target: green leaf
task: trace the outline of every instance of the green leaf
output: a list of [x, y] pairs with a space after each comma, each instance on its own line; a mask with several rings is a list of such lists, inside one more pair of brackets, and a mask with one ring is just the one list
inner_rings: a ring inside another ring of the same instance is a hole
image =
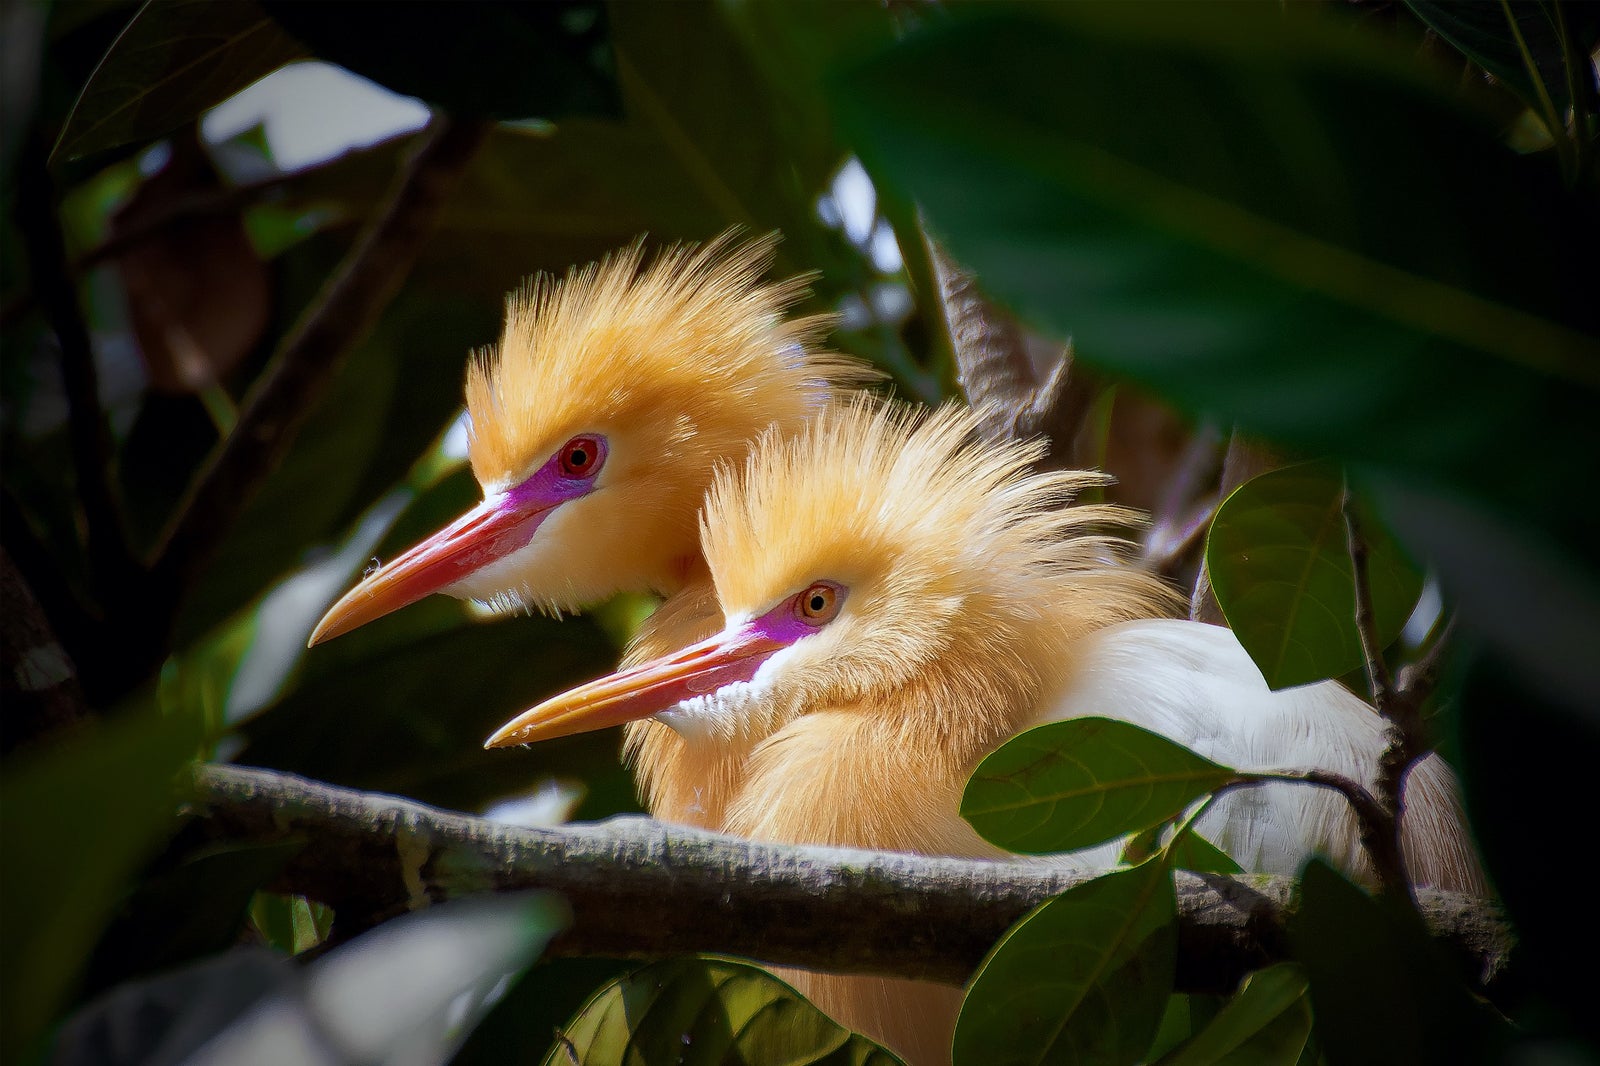
[[1169, 821], [1197, 799], [1233, 780], [1236, 772], [1201, 757], [1164, 737], [1130, 724], [1101, 718], [1083, 718], [1047, 724], [1020, 734], [984, 759], [974, 772], [963, 795], [961, 813], [984, 838], [1010, 851], [1033, 853], [1074, 851]]
[[753, 965], [709, 957], [692, 957], [656, 963], [611, 983], [594, 996], [569, 1023], [544, 1060], [547, 1066], [566, 1066], [570, 1062], [648, 1064], [790, 1063], [889, 1066], [900, 1061], [875, 1043], [836, 1024], [782, 981]]
[[3, 1040], [0, 1057], [10, 1061], [54, 1019], [134, 869], [158, 843], [177, 812], [172, 778], [194, 754], [200, 738], [193, 718], [161, 715], [143, 706], [113, 719], [89, 723], [59, 743], [26, 751], [7, 762], [0, 777], [0, 862], [5, 872], [0, 901], [0, 935], [5, 972], [28, 979], [5, 981], [0, 999]]
[[1170, 868], [1156, 860], [1085, 883], [1041, 905], [1020, 921], [994, 946], [971, 982], [958, 1019], [954, 1043], [954, 1066], [999, 1066], [1061, 1062], [1080, 1064], [1130, 1064], [1138, 1061], [1155, 1036], [1171, 990], [1177, 944], [1176, 907]]
[[[1273, 690], [1339, 676], [1360, 667], [1365, 661], [1355, 620], [1353, 576], [1343, 509], [1344, 479], [1337, 465], [1311, 462], [1269, 471], [1238, 487], [1219, 508], [1207, 539], [1206, 563], [1213, 590], [1229, 624]], [[1371, 511], [1357, 504], [1356, 519], [1369, 548], [1368, 569], [1373, 615], [1381, 646], [1386, 646], [1400, 634], [1420, 595], [1423, 578]]]
[[455, 114], [508, 120], [618, 114], [620, 109], [605, 6], [596, 0], [570, 0], [534, 4], [483, 0], [472, 4], [410, 3], [381, 8], [361, 3], [319, 3], [267, 2], [262, 4], [277, 22], [322, 58], [335, 62], [400, 94], [417, 97]]
[[244, 0], [152, 0], [143, 6], [112, 46], [83, 89], [63, 129], [53, 157], [69, 160], [134, 141], [153, 139], [180, 126], [272, 71], [305, 54], [300, 45], [283, 33], [254, 4]]
[[1421, 1062], [1466, 1063], [1500, 1061], [1496, 1053], [1509, 1035], [1508, 1026], [1473, 997], [1412, 910], [1369, 897], [1321, 859], [1308, 863], [1301, 880], [1301, 903], [1290, 922], [1290, 945], [1308, 976], [1319, 1037], [1330, 1062], [1401, 1066]]
[[1244, 986], [1200, 1033], [1158, 1061], [1158, 1066], [1296, 1066], [1310, 1039], [1312, 1016], [1307, 978], [1301, 966], [1284, 962], [1247, 976]]
[[1196, 873], [1217, 873], [1227, 875], [1243, 873], [1243, 867], [1229, 855], [1191, 829], [1182, 838], [1172, 850], [1170, 861], [1176, 868]]

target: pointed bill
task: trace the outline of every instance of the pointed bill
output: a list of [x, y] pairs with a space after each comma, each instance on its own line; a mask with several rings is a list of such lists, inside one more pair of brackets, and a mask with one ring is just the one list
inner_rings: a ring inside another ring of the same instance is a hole
[[432, 593], [444, 591], [462, 578], [526, 545], [550, 511], [563, 500], [531, 498], [512, 492], [492, 496], [451, 524], [366, 577], [330, 608], [312, 633], [307, 646], [315, 646], [408, 605]]
[[690, 699], [713, 692], [735, 682], [749, 681], [770, 656], [791, 644], [800, 634], [772, 624], [769, 618], [757, 618], [680, 651], [575, 688], [531, 708], [502, 727], [484, 743], [489, 748], [511, 746], [609, 727], [643, 719]]

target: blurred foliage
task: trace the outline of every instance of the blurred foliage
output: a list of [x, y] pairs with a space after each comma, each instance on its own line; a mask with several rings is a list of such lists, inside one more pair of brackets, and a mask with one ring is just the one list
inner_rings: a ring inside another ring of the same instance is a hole
[[652, 964], [606, 985], [574, 1015], [544, 1059], [546, 1066], [563, 1066], [570, 1062], [717, 1064], [724, 1063], [789, 1063], [802, 1066], [894, 1066], [901, 1061], [872, 1042], [837, 1025], [776, 977], [750, 964], [712, 957], [691, 957]]
[[[339, 919], [311, 901], [263, 893], [287, 849], [187, 849], [168, 783], [192, 757], [226, 757], [478, 812], [551, 776], [583, 786], [582, 818], [636, 809], [614, 732], [488, 754], [480, 740], [509, 714], [612, 665], [638, 613], [633, 599], [591, 620], [482, 619], [452, 602], [424, 602], [307, 655], [303, 641], [320, 612], [373, 557], [389, 557], [472, 502], [476, 486], [439, 442], [457, 415], [466, 354], [495, 340], [502, 296], [532, 271], [564, 272], [636, 237], [705, 240], [731, 225], [784, 232], [777, 273], [815, 272], [806, 310], [840, 314], [832, 344], [878, 363], [908, 397], [949, 396], [955, 375], [919, 219], [1024, 322], [1063, 339], [1110, 382], [1137, 383], [1199, 423], [1243, 427], [1289, 456], [1328, 459], [1247, 483], [1221, 510], [1211, 537], [1211, 576], [1229, 621], [1275, 686], [1343, 674], [1355, 667], [1335, 485], [1352, 484], [1372, 546], [1380, 635], [1392, 639], [1417, 595], [1412, 559], [1434, 569], [1464, 633], [1437, 720], [1458, 738], [1471, 817], [1530, 964], [1506, 1012], [1529, 1036], [1581, 1045], [1594, 946], [1572, 935], [1573, 908], [1552, 905], [1552, 860], [1587, 838], [1581, 786], [1600, 752], [1600, 505], [1590, 487], [1600, 446], [1597, 277], [1595, 7], [1546, 1], [1337, 5], [794, 5], [777, 2], [406, 5], [82, 1], [8, 6], [0, 250], [0, 451], [4, 456], [4, 544], [73, 661], [97, 721], [7, 753], [3, 777], [4, 1057], [40, 1051], [59, 1022], [92, 995], [61, 1047], [121, 1010], [221, 1027], [276, 988], [279, 971], [239, 949], [158, 980], [151, 973], [252, 941], [291, 953], [340, 935]], [[1234, 1062], [1494, 1061], [1507, 1038], [1409, 925], [1321, 866], [1309, 869], [1295, 945], [1304, 968], [1260, 971], [1214, 1017], [1170, 1011], [1171, 868], [1220, 868], [1215, 849], [1183, 830], [1157, 856], [1046, 904], [1000, 943], [973, 984], [957, 1037], [958, 1061], [1037, 1060], [1071, 1046], [1088, 1062]], [[258, 130], [215, 144], [195, 135], [207, 110], [288, 61], [320, 56], [458, 113], [502, 118], [455, 193], [421, 259], [375, 330], [351, 352], [300, 432], [144, 655], [128, 655], [139, 585], [105, 581], [90, 568], [60, 355], [27, 249], [53, 214], [92, 340], [111, 452], [104, 465], [134, 559], [147, 557], [263, 366], [383, 202], [416, 139], [406, 134], [285, 174]], [[603, 992], [583, 1016], [597, 1040], [630, 1040], [627, 1002], [667, 974], [683, 1011], [787, 1017], [860, 1051], [781, 985], [732, 964], [691, 961], [644, 971]], [[531, 1054], [619, 963], [587, 959], [535, 966], [489, 1012], [462, 1061]], [[254, 323], [239, 356], [189, 380], [149, 340], [149, 311], [163, 300]], [[1081, 763], [1093, 802], [1134, 795], [1183, 758], [1136, 742]], [[1021, 789], [1027, 819], [1057, 813], [1049, 747], [968, 790]], [[1096, 815], [1103, 840], [1165, 823], [1214, 782]], [[872, 178], [869, 217], [846, 226], [833, 191], [854, 157]], [[447, 1055], [466, 1033], [436, 1013], [423, 1045]], [[18, 175], [49, 165], [54, 201], [27, 202]], [[215, 286], [235, 269], [265, 278], [257, 297]], [[523, 966], [554, 925], [505, 940]], [[1108, 400], [1096, 416], [1102, 455], [1119, 408]], [[208, 173], [173, 180], [197, 148]], [[38, 63], [8, 62], [35, 41]]]

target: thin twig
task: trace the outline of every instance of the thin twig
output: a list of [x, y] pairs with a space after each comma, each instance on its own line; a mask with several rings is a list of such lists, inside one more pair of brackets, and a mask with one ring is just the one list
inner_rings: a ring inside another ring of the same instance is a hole
[[112, 486], [112, 445], [109, 427], [100, 403], [97, 371], [89, 333], [70, 274], [54, 184], [46, 166], [48, 147], [36, 129], [29, 136], [17, 160], [17, 196], [13, 215], [27, 252], [32, 286], [60, 345], [62, 375], [68, 407], [68, 425], [73, 466], [85, 526], [84, 534], [90, 571], [90, 584], [103, 601], [119, 597], [136, 569]]
[[[1101, 872], [1074, 870], [1046, 860], [983, 861], [845, 849], [767, 844], [629, 817], [556, 829], [526, 829], [438, 810], [395, 797], [356, 792], [280, 773], [230, 766], [207, 766], [198, 770], [193, 788], [195, 842], [306, 841], [274, 887], [330, 903], [336, 921], [379, 922], [421, 905], [478, 892], [542, 888], [562, 893], [574, 912], [573, 928], [550, 946], [551, 954], [653, 959], [694, 951], [738, 954], [778, 964], [960, 983], [1007, 928], [1035, 905]], [[1244, 974], [1286, 956], [1285, 926], [1294, 880], [1280, 877], [1179, 875], [1179, 991], [1229, 991]], [[1456, 953], [1464, 976], [1485, 988], [1502, 980], [1509, 947], [1508, 930], [1492, 902], [1424, 889], [1421, 908], [1435, 935]]]
[[1410, 895], [1412, 891], [1400, 842], [1400, 821], [1398, 809], [1385, 804], [1382, 798], [1355, 780], [1339, 773], [1314, 768], [1245, 775], [1247, 780], [1262, 781], [1276, 780], [1299, 781], [1331, 788], [1341, 793], [1349, 803], [1356, 819], [1359, 837], [1372, 863], [1379, 892], [1386, 895]]
[[1355, 621], [1374, 704], [1385, 719], [1390, 717], [1394, 703], [1393, 680], [1383, 656], [1383, 646], [1378, 636], [1371, 598], [1369, 575], [1369, 548], [1354, 511], [1354, 496], [1346, 486], [1341, 502], [1347, 537], [1347, 546], [1352, 565], [1355, 606]]
[[348, 353], [367, 334], [404, 279], [431, 231], [446, 199], [489, 129], [485, 123], [436, 117], [382, 212], [375, 218], [280, 348], [269, 367], [245, 399], [237, 426], [201, 471], [163, 538], [152, 570], [157, 620], [169, 625], [182, 589], [211, 556], [229, 528], [285, 452]]
[[1400, 670], [1396, 683], [1397, 710], [1408, 711], [1418, 720], [1401, 722], [1410, 733], [1420, 730], [1420, 709], [1437, 687], [1443, 662], [1456, 626], [1455, 616], [1450, 616], [1432, 643], [1420, 657]]

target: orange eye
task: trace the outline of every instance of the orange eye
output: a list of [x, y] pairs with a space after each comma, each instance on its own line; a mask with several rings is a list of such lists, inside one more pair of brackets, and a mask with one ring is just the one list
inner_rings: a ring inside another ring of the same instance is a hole
[[839, 588], [829, 583], [819, 582], [804, 590], [796, 599], [797, 613], [801, 619], [809, 624], [819, 626], [833, 619], [836, 615], [840, 606]]
[[572, 438], [562, 449], [560, 455], [561, 476], [572, 479], [580, 479], [586, 477], [594, 471], [601, 461], [601, 445], [596, 438], [584, 436]]

